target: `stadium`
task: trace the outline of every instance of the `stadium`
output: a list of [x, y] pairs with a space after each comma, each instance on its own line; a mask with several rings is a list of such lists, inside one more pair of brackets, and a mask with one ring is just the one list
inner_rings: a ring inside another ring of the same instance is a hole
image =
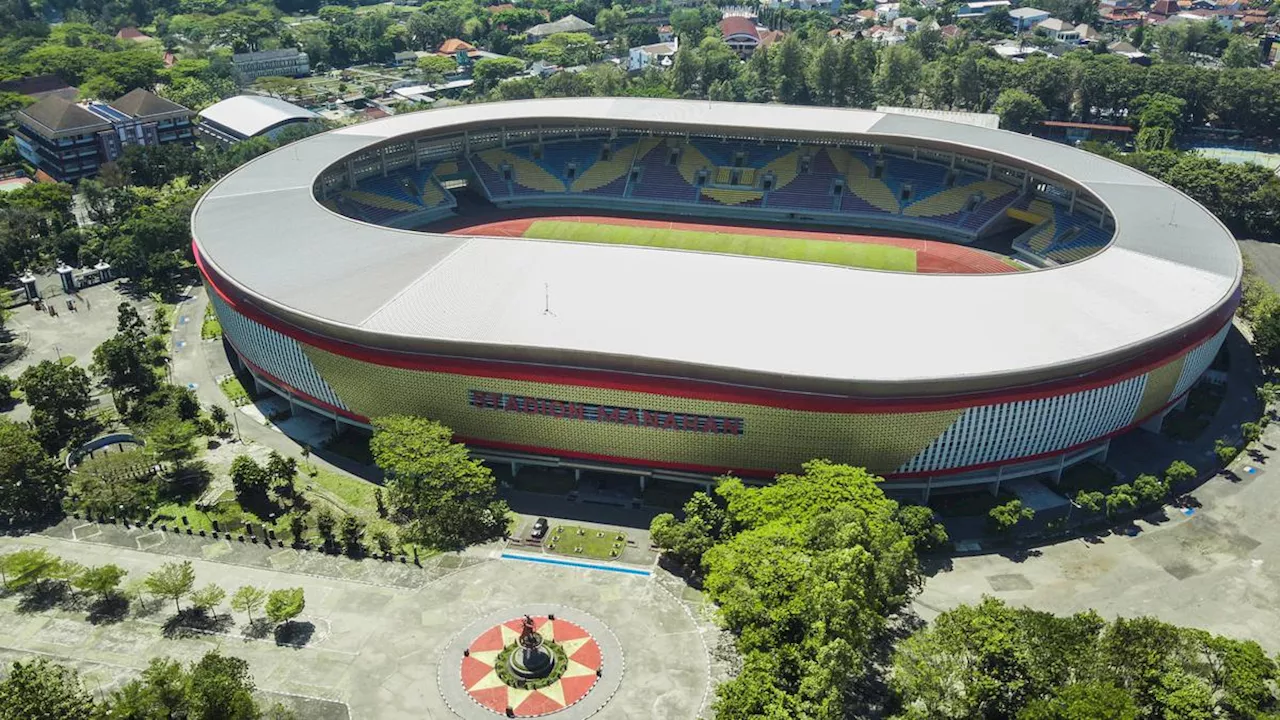
[[1106, 451], [1115, 435], [1159, 421], [1207, 370], [1224, 340], [1239, 298], [1242, 261], [1232, 234], [1198, 203], [1143, 173], [1085, 152], [1027, 136], [925, 117], [855, 110], [651, 99], [585, 98], [470, 105], [391, 117], [310, 137], [260, 157], [223, 178], [202, 198], [193, 213], [193, 249], [232, 353], [258, 384], [342, 425], [368, 427], [371, 417], [420, 414], [448, 424], [481, 457], [511, 463], [626, 471], [646, 477], [701, 481], [726, 472], [763, 479], [817, 457], [866, 466], [897, 487], [929, 490], [1047, 474]]

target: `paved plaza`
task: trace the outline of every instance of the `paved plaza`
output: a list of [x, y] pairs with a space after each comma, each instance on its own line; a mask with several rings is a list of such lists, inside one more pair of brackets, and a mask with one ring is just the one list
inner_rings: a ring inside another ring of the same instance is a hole
[[608, 627], [625, 653], [625, 672], [615, 693], [596, 718], [689, 718], [705, 714], [715, 674], [707, 645], [720, 637], [699, 603], [682, 601], [683, 586], [660, 571], [649, 577], [499, 559], [496, 545], [425, 559], [422, 567], [369, 560], [361, 562], [276, 547], [268, 548], [69, 520], [44, 535], [0, 539], [0, 554], [28, 546], [43, 546], [62, 557], [88, 565], [116, 563], [130, 571], [126, 584], [170, 560], [193, 559], [198, 587], [213, 581], [229, 591], [247, 583], [268, 589], [303, 586], [307, 607], [298, 620], [304, 641], [297, 647], [247, 635], [241, 613], [222, 632], [166, 637], [163, 625], [175, 616], [172, 602], [136, 606], [119, 622], [92, 624], [85, 610], [20, 608], [18, 594], [0, 599], [0, 661], [36, 653], [72, 663], [84, 673], [89, 690], [106, 692], [144, 668], [149, 658], [164, 655], [191, 662], [213, 648], [248, 660], [259, 688], [306, 707], [308, 718], [456, 718], [444, 701], [437, 682], [443, 652], [461, 631], [481, 619], [504, 613], [519, 617], [525, 607], [554, 605], [580, 609]]
[[[1280, 476], [1267, 470], [1267, 462], [1242, 454], [1227, 473], [1214, 477], [1192, 494], [1201, 507], [1185, 510], [1173, 507], [1104, 537], [1077, 539], [1031, 551], [1024, 557], [994, 554], [950, 559], [928, 582], [915, 607], [926, 620], [958, 604], [977, 602], [985, 593], [1015, 604], [1056, 613], [1069, 613], [1094, 608], [1106, 617], [1151, 615], [1172, 623], [1197, 627], [1228, 636], [1256, 640], [1272, 654], [1280, 649], [1280, 527], [1276, 483]], [[1272, 424], [1263, 440], [1263, 452], [1280, 444], [1280, 429]]]

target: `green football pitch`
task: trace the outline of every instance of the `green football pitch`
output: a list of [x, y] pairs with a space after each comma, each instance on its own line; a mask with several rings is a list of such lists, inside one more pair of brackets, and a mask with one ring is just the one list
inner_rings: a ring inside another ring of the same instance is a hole
[[536, 220], [522, 235], [527, 238], [654, 247], [813, 262], [870, 269], [909, 272], [916, 272], [916, 250], [886, 245], [842, 241], [634, 226], [554, 220]]

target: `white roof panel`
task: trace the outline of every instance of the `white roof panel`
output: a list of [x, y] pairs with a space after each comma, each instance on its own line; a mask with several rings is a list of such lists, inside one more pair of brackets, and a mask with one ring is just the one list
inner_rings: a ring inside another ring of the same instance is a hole
[[[589, 368], [608, 358], [612, 366], [709, 368], [737, 378], [807, 378], [856, 387], [959, 383], [988, 387], [1073, 375], [1082, 368], [1104, 366], [1185, 334], [1187, 328], [1232, 303], [1242, 270], [1238, 247], [1219, 221], [1188, 197], [1131, 168], [1070, 147], [1014, 133], [915, 116], [820, 108], [640, 99], [582, 98], [469, 105], [402, 115], [321, 134], [270, 153], [231, 173], [208, 192], [193, 214], [193, 233], [205, 262], [266, 309], [370, 346], [403, 349], [420, 346], [475, 357], [536, 357]], [[354, 153], [393, 138], [520, 124], [670, 129], [719, 134], [773, 133], [926, 146], [988, 157], [1084, 188], [1112, 211], [1117, 229], [1112, 245], [1084, 261], [1048, 270], [994, 275], [915, 275], [755, 258], [632, 247], [496, 238], [473, 239], [377, 227], [329, 212], [312, 197], [312, 182], [322, 171]]]
[[321, 118], [318, 114], [277, 98], [252, 95], [242, 95], [225, 99], [198, 113], [201, 118], [213, 121], [246, 137], [252, 137], [286, 121], [295, 120], [303, 121]]

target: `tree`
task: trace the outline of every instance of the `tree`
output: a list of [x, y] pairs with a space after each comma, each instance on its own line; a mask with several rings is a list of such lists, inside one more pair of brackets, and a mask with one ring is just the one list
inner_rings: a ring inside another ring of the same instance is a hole
[[1099, 491], [1082, 491], [1078, 492], [1075, 498], [1075, 503], [1080, 507], [1090, 512], [1098, 512], [1102, 510], [1105, 504], [1105, 494]]
[[47, 517], [58, 511], [66, 489], [66, 468], [47, 454], [34, 433], [28, 426], [0, 418], [0, 521], [17, 524]]
[[148, 449], [153, 452], [159, 461], [173, 464], [175, 469], [181, 469], [187, 461], [194, 457], [196, 452], [193, 442], [197, 431], [192, 423], [173, 418], [168, 418], [156, 424], [148, 434]]
[[256, 689], [246, 660], [211, 651], [194, 664], [190, 671], [187, 696], [190, 708], [186, 717], [234, 720], [255, 720], [262, 715], [253, 696]]
[[226, 591], [216, 584], [211, 583], [192, 593], [191, 598], [192, 606], [198, 610], [206, 613], [217, 607], [223, 600], [226, 596]]
[[1037, 98], [1021, 90], [1015, 89], [1008, 89], [1001, 92], [995, 103], [992, 107], [992, 111], [1000, 117], [1000, 124], [1002, 128], [1018, 132], [1028, 132], [1049, 115], [1044, 103]]
[[95, 596], [101, 600], [106, 600], [116, 595], [120, 584], [128, 572], [115, 564], [108, 564], [87, 569], [74, 578], [71, 584], [77, 589]]
[[664, 553], [682, 565], [695, 571], [700, 567], [703, 554], [710, 549], [720, 535], [724, 519], [724, 511], [711, 496], [704, 492], [697, 492], [684, 506], [684, 519], [677, 522], [671, 513], [660, 514], [651, 521], [650, 532], [652, 542], [664, 549]]
[[949, 540], [945, 527], [941, 523], [935, 522], [933, 511], [926, 506], [921, 505], [903, 504], [899, 508], [896, 518], [906, 534], [914, 540], [916, 553], [930, 552], [943, 548]]
[[233, 595], [230, 601], [232, 609], [246, 613], [251, 623], [253, 620], [253, 612], [263, 606], [267, 598], [267, 593], [261, 589], [253, 586], [241, 586]]
[[317, 531], [320, 535], [325, 545], [330, 545], [334, 540], [334, 532], [336, 525], [336, 520], [331, 511], [327, 508], [321, 508], [316, 515], [316, 523]]
[[900, 44], [887, 46], [880, 51], [879, 60], [874, 74], [873, 81], [877, 102], [888, 105], [899, 106], [906, 106], [915, 95], [919, 86], [923, 63], [923, 59], [918, 50], [907, 45]]
[[403, 534], [408, 541], [438, 547], [454, 548], [499, 537], [506, 531], [508, 506], [497, 497], [496, 485], [491, 470], [470, 456], [465, 445], [452, 442], [452, 430], [440, 424], [420, 417], [393, 416], [374, 420], [374, 435], [369, 445], [375, 461], [385, 473], [390, 504], [406, 522]]
[[620, 5], [615, 3], [610, 7], [601, 9], [597, 14], [594, 23], [599, 31], [608, 35], [612, 35], [622, 29], [626, 21], [626, 10]]
[[194, 569], [191, 561], [165, 563], [147, 576], [145, 585], [148, 591], [154, 595], [174, 599], [176, 611], [181, 613], [180, 599], [190, 593], [194, 585], [195, 578]]
[[126, 412], [132, 404], [158, 389], [160, 382], [154, 368], [160, 359], [149, 344], [146, 330], [133, 305], [123, 301], [118, 307], [118, 332], [95, 348], [93, 355], [92, 371], [103, 378], [104, 384], [111, 389], [122, 412]]
[[305, 607], [304, 590], [300, 588], [273, 590], [268, 597], [265, 609], [267, 616], [273, 624], [289, 623], [299, 615]]
[[1032, 519], [1035, 514], [1033, 509], [1025, 507], [1020, 500], [1015, 499], [991, 508], [988, 514], [988, 518], [991, 525], [998, 533], [1009, 533], [1019, 523]]
[[299, 545], [303, 543], [306, 529], [306, 523], [305, 518], [301, 512], [294, 512], [289, 517], [290, 535], [294, 544]]
[[[14, 403], [13, 394], [17, 388], [17, 383], [13, 379], [6, 375], [0, 375], [0, 408], [7, 408]], [[0, 327], [3, 327], [4, 321], [4, 312], [0, 312]]]
[[14, 662], [6, 678], [0, 682], [0, 720], [89, 720], [93, 715], [93, 703], [91, 695], [85, 691], [75, 671], [41, 657], [25, 662]]
[[291, 490], [297, 471], [297, 460], [291, 457], [286, 458], [273, 450], [269, 455], [266, 470], [271, 485], [277, 487], [283, 486]]
[[1017, 720], [1135, 720], [1139, 717], [1136, 703], [1130, 694], [1110, 683], [1096, 682], [1079, 682], [1059, 689], [1049, 698], [1034, 701], [1026, 706], [1017, 716]]
[[1241, 423], [1240, 427], [1243, 438], [1248, 445], [1256, 442], [1261, 438], [1263, 427], [1260, 423], [1254, 422]]
[[1133, 488], [1140, 504], [1151, 504], [1162, 500], [1168, 492], [1168, 486], [1165, 482], [1150, 474], [1143, 474], [1134, 479]]
[[28, 368], [20, 375], [19, 384], [32, 410], [31, 421], [42, 446], [51, 454], [55, 454], [70, 442], [91, 436], [94, 428], [88, 419], [88, 411], [91, 404], [89, 379], [83, 369], [74, 365], [63, 366], [60, 362], [44, 361]]
[[374, 541], [378, 548], [379, 553], [384, 556], [390, 555], [393, 550], [393, 542], [391, 537], [385, 530], [376, 530], [373, 534]]
[[363, 538], [364, 526], [357, 518], [351, 515], [346, 515], [343, 520], [341, 531], [343, 545], [347, 554], [353, 557], [358, 557], [364, 554]]
[[1252, 39], [1242, 35], [1233, 35], [1227, 45], [1222, 57], [1223, 64], [1229, 68], [1257, 68], [1260, 57], [1259, 45]]
[[1215, 440], [1214, 451], [1221, 463], [1228, 464], [1234, 459], [1239, 452], [1238, 448], [1231, 444], [1229, 440], [1225, 438], [1219, 438]]
[[417, 66], [423, 81], [429, 84], [437, 84], [443, 81], [446, 75], [456, 72], [458, 66], [452, 58], [436, 55], [428, 55], [418, 59]]
[[270, 483], [270, 474], [249, 455], [239, 455], [233, 461], [230, 468], [230, 478], [237, 496], [242, 498], [259, 497], [265, 494]]
[[0, 558], [0, 572], [3, 572], [5, 586], [14, 590], [20, 590], [59, 575], [63, 561], [43, 548], [26, 548], [6, 555]]
[[1121, 484], [1113, 487], [1110, 492], [1106, 495], [1105, 504], [1107, 516], [1111, 518], [1117, 513], [1135, 508], [1139, 502], [1132, 486], [1128, 484]]
[[720, 605], [725, 624], [737, 637], [745, 671], [717, 689], [716, 716], [729, 718], [840, 717], [846, 692], [850, 692], [873, 639], [885, 626], [885, 617], [903, 605], [921, 582], [913, 540], [896, 520], [898, 504], [885, 497], [875, 478], [861, 469], [820, 461], [805, 463], [803, 475], [780, 475], [771, 486], [747, 487], [737, 478], [723, 478], [716, 488], [724, 509], [721, 539], [702, 556], [707, 595]]
[[486, 92], [496, 86], [501, 80], [523, 72], [526, 64], [518, 58], [503, 57], [505, 58], [485, 58], [476, 62], [472, 68], [472, 75], [476, 85], [476, 92]]
[[1195, 480], [1198, 474], [1195, 468], [1185, 461], [1178, 460], [1172, 462], [1165, 471], [1164, 477], [1170, 488], [1174, 488]]

